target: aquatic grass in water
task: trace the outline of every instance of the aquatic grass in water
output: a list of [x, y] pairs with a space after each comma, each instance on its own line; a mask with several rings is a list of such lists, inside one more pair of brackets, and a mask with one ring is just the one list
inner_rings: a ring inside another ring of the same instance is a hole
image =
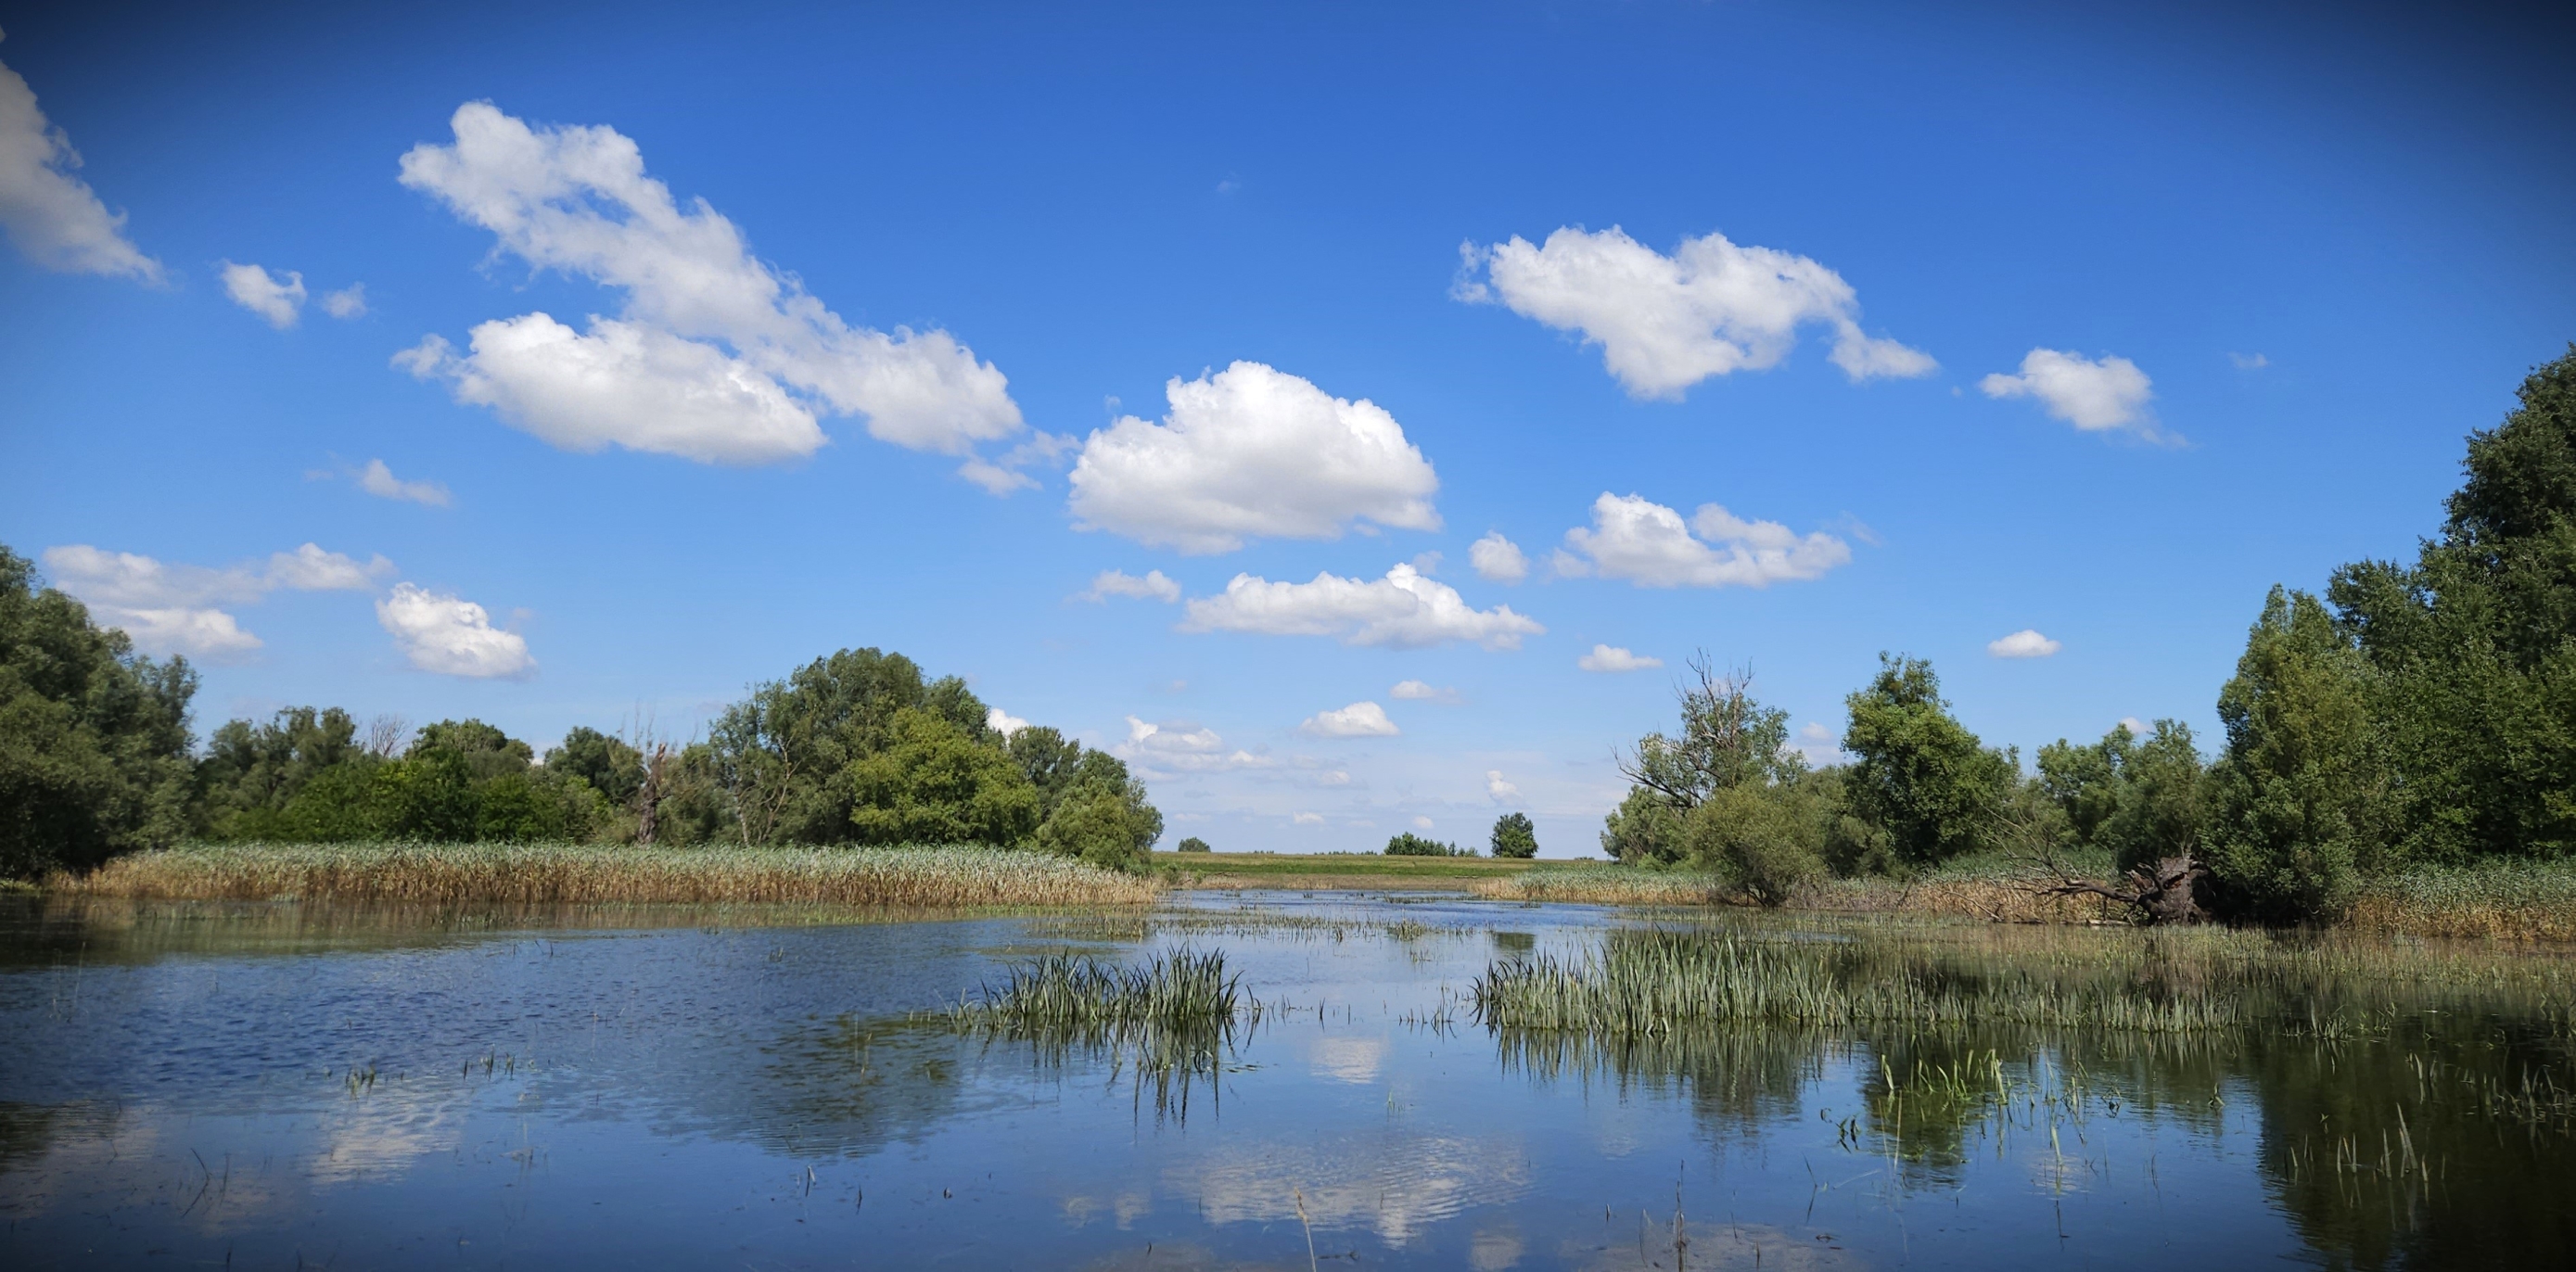
[[1150, 1081], [1156, 1115], [1186, 1119], [1191, 1089], [1203, 1081], [1215, 1093], [1216, 1080], [1235, 1042], [1238, 1023], [1258, 1023], [1261, 1006], [1241, 992], [1240, 974], [1227, 972], [1222, 952], [1197, 953], [1185, 949], [1159, 954], [1142, 966], [1119, 965], [1080, 955], [1047, 955], [1012, 966], [998, 986], [985, 985], [944, 1014], [956, 1031], [1031, 1045], [1041, 1068], [1060, 1069], [1075, 1053], [1111, 1062], [1111, 1080], [1132, 1067], [1140, 1109]]
[[973, 847], [833, 848], [713, 846], [681, 848], [613, 845], [368, 843], [364, 844], [194, 844], [117, 858], [84, 877], [57, 876], [48, 887], [61, 893], [146, 900], [267, 900], [281, 897], [414, 904], [619, 904], [798, 903], [897, 908], [1053, 907], [1151, 904], [1162, 891], [1154, 881], [1038, 852]]
[[2078, 983], [2020, 968], [1979, 975], [1927, 961], [1885, 957], [1883, 948], [1813, 940], [1765, 940], [1737, 934], [1650, 930], [1610, 934], [1599, 949], [1571, 956], [1544, 954], [1492, 964], [1473, 986], [1473, 1001], [1480, 1020], [1496, 1029], [1584, 1031], [1616, 1036], [1657, 1033], [1699, 1023], [1763, 1023], [1835, 1028], [1890, 1024], [1928, 1027], [2015, 1024], [2170, 1032], [2227, 1028], [2247, 1020], [2236, 994], [2158, 992], [2117, 983]]
[[948, 1014], [958, 1026], [1023, 1032], [1043, 1030], [1114, 1030], [1135, 1027], [1230, 1026], [1247, 1000], [1241, 995], [1239, 974], [1227, 974], [1222, 952], [1198, 953], [1182, 950], [1157, 955], [1144, 966], [1122, 966], [1079, 955], [1046, 955], [1011, 968], [998, 988], [986, 985], [976, 997], [964, 999]]

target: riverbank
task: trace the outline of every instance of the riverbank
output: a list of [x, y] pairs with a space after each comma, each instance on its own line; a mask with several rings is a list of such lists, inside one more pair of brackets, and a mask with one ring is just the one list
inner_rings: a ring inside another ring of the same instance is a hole
[[[2461, 868], [2421, 868], [2366, 883], [2338, 927], [2360, 933], [2425, 938], [2475, 938], [2544, 942], [2576, 942], [2576, 863], [2501, 863]], [[1988, 860], [1954, 864], [1906, 881], [1879, 878], [1829, 880], [1802, 890], [1784, 909], [1828, 913], [1877, 913], [1960, 918], [2015, 924], [2126, 924], [2129, 909], [2100, 897], [2049, 896], [2036, 891], [2034, 874], [2015, 862]], [[1473, 883], [1469, 890], [1490, 899], [1672, 906], [1743, 906], [1752, 902], [1710, 874], [1572, 862]]]
[[1152, 855], [1155, 866], [1166, 868], [1180, 887], [1213, 890], [1278, 889], [1308, 891], [1352, 890], [1471, 889], [1516, 878], [1540, 864], [1532, 861], [1475, 857], [1422, 857], [1369, 854], [1177, 853], [1158, 852]]
[[413, 904], [818, 904], [911, 909], [1144, 906], [1156, 901], [1165, 887], [1151, 877], [1113, 872], [1044, 853], [977, 848], [750, 848], [739, 846], [664, 848], [621, 845], [372, 843], [366, 844], [194, 844], [117, 858], [86, 876], [56, 876], [46, 890], [69, 895], [146, 900], [335, 900]]

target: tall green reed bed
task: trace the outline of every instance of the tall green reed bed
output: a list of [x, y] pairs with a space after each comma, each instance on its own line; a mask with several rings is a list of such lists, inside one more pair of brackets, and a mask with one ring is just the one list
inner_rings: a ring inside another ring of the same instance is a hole
[[1768, 939], [1743, 934], [1646, 930], [1612, 933], [1597, 950], [1570, 955], [1545, 954], [1495, 963], [1474, 984], [1472, 997], [1479, 1019], [1500, 1029], [1577, 1031], [1615, 1036], [1659, 1033], [1704, 1024], [1758, 1023], [1835, 1029], [1892, 1024], [1930, 1027], [2003, 1024], [2098, 1027], [2157, 1032], [2221, 1029], [2246, 1023], [2246, 1008], [2237, 996], [2175, 992], [2171, 987], [2103, 980], [2083, 983], [2025, 968], [1970, 969], [1909, 956], [1891, 946], [1845, 941]]
[[361, 844], [194, 844], [118, 858], [87, 875], [51, 879], [48, 889], [65, 894], [145, 900], [337, 900], [410, 904], [624, 904], [793, 903], [933, 909], [1150, 905], [1162, 892], [1157, 882], [1047, 854], [974, 847], [828, 848], [713, 846], [679, 848], [614, 845], [365, 843]]
[[2145, 931], [1980, 926], [1883, 918], [1789, 921], [1762, 915], [1763, 920], [1615, 930], [1585, 948], [1498, 962], [1478, 979], [1472, 995], [1481, 1018], [1497, 1027], [1575, 1030], [1627, 1036], [1711, 1023], [1763, 1023], [1839, 1030], [1862, 1026], [1928, 1027], [2017, 1025], [2169, 1033], [2261, 1028], [2331, 1040], [2382, 1035], [2398, 1017], [2425, 1011], [2471, 1011], [2513, 1018], [2565, 1046], [2576, 1001], [2576, 957], [2536, 954], [2505, 957], [2481, 947], [2341, 934], [2280, 935], [2209, 928]]

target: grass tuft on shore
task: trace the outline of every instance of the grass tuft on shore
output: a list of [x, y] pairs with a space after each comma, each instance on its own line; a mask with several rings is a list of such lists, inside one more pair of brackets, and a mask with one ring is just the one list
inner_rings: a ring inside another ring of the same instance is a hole
[[969, 847], [906, 848], [642, 847], [617, 845], [368, 843], [364, 844], [194, 844], [117, 858], [85, 876], [57, 876], [47, 889], [73, 895], [144, 900], [324, 900], [408, 904], [603, 904], [801, 903], [912, 909], [1150, 905], [1161, 893], [1157, 882], [1038, 852]]

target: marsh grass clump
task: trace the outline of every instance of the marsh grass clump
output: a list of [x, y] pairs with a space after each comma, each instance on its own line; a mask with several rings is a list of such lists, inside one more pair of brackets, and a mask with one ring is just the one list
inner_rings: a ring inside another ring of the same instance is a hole
[[1161, 893], [1160, 884], [1145, 878], [1042, 853], [970, 847], [900, 848], [676, 847], [510, 843], [226, 844], [193, 844], [118, 858], [83, 876], [55, 876], [48, 889], [66, 894], [144, 900], [322, 900], [431, 905], [801, 903], [879, 908], [944, 909], [1150, 905]]
[[1011, 967], [998, 986], [988, 985], [950, 1010], [950, 1019], [959, 1026], [1025, 1033], [1056, 1031], [1115, 1031], [1151, 1028], [1232, 1027], [1240, 1008], [1249, 1004], [1240, 990], [1240, 973], [1227, 973], [1222, 952], [1197, 953], [1186, 949], [1159, 954], [1141, 966], [1117, 965], [1081, 955], [1046, 955]]
[[1042, 1069], [1060, 1069], [1076, 1058], [1109, 1063], [1113, 1082], [1121, 1071], [1131, 1072], [1140, 1110], [1150, 1090], [1156, 1117], [1186, 1118], [1191, 1092], [1203, 1084], [1213, 1096], [1240, 1027], [1259, 1023], [1261, 1006], [1242, 992], [1239, 973], [1228, 973], [1222, 952], [1199, 953], [1184, 949], [1158, 954], [1141, 966], [1127, 966], [1075, 954], [1046, 955], [1010, 967], [998, 985], [987, 984], [942, 1014], [946, 1024], [959, 1033], [1028, 1046]]
[[1756, 1023], [1837, 1029], [1869, 1026], [1958, 1027], [2014, 1024], [2167, 1032], [2219, 1029], [2245, 1023], [2240, 995], [2226, 991], [2196, 992], [2134, 980], [2056, 975], [2044, 966], [1975, 968], [1871, 942], [1764, 938], [1740, 933], [1644, 930], [1612, 933], [1598, 949], [1566, 957], [1548, 953], [1492, 964], [1473, 986], [1478, 1018], [1495, 1029], [1584, 1031], [1611, 1036], [1649, 1035], [1702, 1024]]

